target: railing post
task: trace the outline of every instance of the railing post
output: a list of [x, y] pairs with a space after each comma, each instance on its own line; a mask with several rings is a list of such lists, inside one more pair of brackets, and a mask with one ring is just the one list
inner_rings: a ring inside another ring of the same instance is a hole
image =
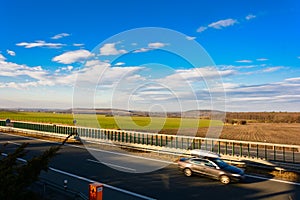
[[232, 142], [232, 156], [236, 155], [235, 154], [235, 149], [234, 142]]
[[134, 131], [134, 139], [133, 143], [136, 143], [136, 133]]
[[220, 154], [221, 150], [221, 143], [222, 142], [218, 141], [218, 154]]
[[225, 155], [229, 154], [228, 153], [227, 149], [228, 151], [228, 142], [226, 140], [225, 145]]
[[256, 157], [258, 160], [259, 155], [259, 151], [258, 144], [256, 146]]
[[167, 146], [168, 142], [168, 136], [166, 136], [165, 139], [166, 143], [165, 141], [165, 146]]
[[247, 147], [247, 153], [249, 159], [250, 157], [250, 144], [248, 142]]
[[283, 147], [283, 160], [285, 163], [286, 158], [285, 160], [285, 147]]
[[149, 145], [149, 136], [150, 135], [146, 134], [146, 145]]
[[292, 148], [292, 160], [294, 164], [295, 162], [295, 148]]
[[151, 135], [151, 145], [153, 145], [154, 139], [153, 137], [155, 136]]
[[267, 155], [267, 145], [265, 143], [264, 147], [265, 151], [265, 158], [267, 161], [268, 156]]
[[273, 146], [273, 158], [276, 162], [276, 146]]
[[242, 148], [242, 143], [240, 143], [240, 157], [244, 156], [243, 155]]

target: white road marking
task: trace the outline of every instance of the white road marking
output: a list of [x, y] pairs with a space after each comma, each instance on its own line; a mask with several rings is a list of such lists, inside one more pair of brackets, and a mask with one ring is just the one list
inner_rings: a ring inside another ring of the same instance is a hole
[[89, 150], [101, 152], [113, 154], [121, 156], [126, 156], [134, 158], [142, 159], [152, 161], [164, 163], [168, 164], [172, 164], [175, 162], [166, 161], [157, 159], [149, 158], [133, 155], [128, 154], [124, 153], [117, 152], [104, 150], [94, 148], [86, 147], [76, 146], [78, 145], [67, 144], [67, 146], [75, 147], [78, 148], [87, 149]]
[[18, 146], [21, 146], [22, 144], [10, 141], [6, 141], [9, 143], [14, 144]]
[[6, 142], [5, 141], [1, 141], [0, 143], [4, 143], [5, 145], [5, 143], [12, 144], [14, 144], [18, 146], [21, 146], [22, 144], [10, 141], [6, 141]]
[[[96, 151], [100, 151], [114, 154], [121, 155], [125, 155], [133, 157], [141, 158], [143, 159], [150, 160], [154, 161], [167, 163], [170, 164], [178, 164], [174, 162], [165, 161], [156, 159], [142, 157], [130, 155], [120, 153], [116, 152], [111, 152], [109, 151], [92, 148], [79, 146], [78, 145], [68, 144], [64, 144], [67, 146], [73, 147], [75, 148], [88, 149]], [[280, 180], [276, 179], [272, 179], [258, 176], [252, 175], [250, 175], [246, 174], [246, 176], [253, 178], [254, 178], [271, 181], [277, 182], [294, 185], [300, 186], [300, 183], [287, 181]], [[45, 142], [50, 143], [57, 144], [61, 144], [61, 143], [44, 140], [30, 137], [22, 136], [15, 135], [6, 133], [1, 133], [4, 134], [16, 137], [21, 137], [26, 138], [32, 140], [36, 140]]]
[[136, 169], [125, 167], [118, 165], [113, 164], [111, 163], [101, 162], [96, 160], [88, 159], [87, 160], [87, 161], [96, 163], [101, 164], [102, 164], [114, 167], [123, 169], [131, 171], [136, 171]]
[[[109, 185], [102, 183], [100, 183], [104, 185], [103, 186], [117, 191], [128, 194], [132, 196], [133, 196], [148, 200], [156, 200], [153, 198], [149, 197], [139, 194], [126, 190]], [[77, 178], [77, 179], [89, 182], [91, 183], [96, 182], [98, 181], [93, 180], [83, 177], [73, 174], [57, 169], [50, 167], [49, 168], [49, 169], [58, 173], [59, 173], [70, 176], [71, 177]]]
[[300, 183], [287, 181], [276, 179], [269, 178], [263, 177], [252, 175], [250, 175], [246, 174], [245, 176], [258, 179], [271, 181], [283, 183], [288, 184], [300, 186]]

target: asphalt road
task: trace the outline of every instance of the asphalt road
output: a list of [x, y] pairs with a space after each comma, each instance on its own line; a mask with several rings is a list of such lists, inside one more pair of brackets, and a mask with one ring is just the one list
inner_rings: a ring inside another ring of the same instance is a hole
[[[50, 165], [52, 169], [47, 172], [42, 173], [42, 177], [62, 185], [63, 187], [63, 180], [68, 179], [68, 187], [74, 190], [80, 191], [87, 195], [87, 190], [89, 181], [97, 181], [106, 184], [103, 191], [104, 200], [111, 199], [204, 199], [252, 199], [293, 200], [300, 199], [300, 185], [259, 178], [260, 177], [248, 177], [244, 183], [234, 183], [227, 185], [223, 185], [217, 181], [202, 177], [197, 176], [187, 177], [177, 170], [177, 166], [173, 164], [167, 164], [166, 161], [157, 161], [124, 156], [118, 153], [110, 153], [107, 149], [96, 156], [103, 156], [100, 159], [105, 161], [105, 165], [100, 162], [91, 155], [90, 152], [80, 146], [69, 145], [64, 147], [56, 157], [52, 161]], [[29, 142], [27, 159], [33, 155], [37, 155], [52, 145], [57, 145], [54, 143], [0, 133], [0, 143], [10, 142], [5, 151], [8, 153], [18, 147], [17, 146], [23, 142]], [[144, 173], [135, 173], [148, 166], [148, 172]], [[149, 170], [157, 168], [154, 172]], [[127, 164], [133, 161], [132, 165]], [[89, 150], [93, 152], [99, 151]]]

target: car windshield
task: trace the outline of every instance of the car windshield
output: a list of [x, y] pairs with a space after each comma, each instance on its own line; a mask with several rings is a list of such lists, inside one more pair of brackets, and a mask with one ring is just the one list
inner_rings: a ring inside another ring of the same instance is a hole
[[221, 168], [224, 168], [228, 166], [228, 164], [222, 160], [218, 158], [212, 158], [214, 159], [210, 159]]

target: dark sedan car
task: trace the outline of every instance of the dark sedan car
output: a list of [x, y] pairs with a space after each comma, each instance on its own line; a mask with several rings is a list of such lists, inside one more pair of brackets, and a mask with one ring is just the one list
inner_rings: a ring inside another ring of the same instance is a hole
[[195, 157], [191, 158], [185, 157], [180, 159], [178, 162], [178, 168], [184, 172], [185, 176], [190, 176], [194, 173], [202, 175], [207, 176], [214, 179], [220, 180], [220, 182], [224, 184], [228, 184], [232, 181], [240, 181], [244, 179], [245, 178], [243, 170], [237, 167], [228, 164], [219, 158], [217, 157]]

